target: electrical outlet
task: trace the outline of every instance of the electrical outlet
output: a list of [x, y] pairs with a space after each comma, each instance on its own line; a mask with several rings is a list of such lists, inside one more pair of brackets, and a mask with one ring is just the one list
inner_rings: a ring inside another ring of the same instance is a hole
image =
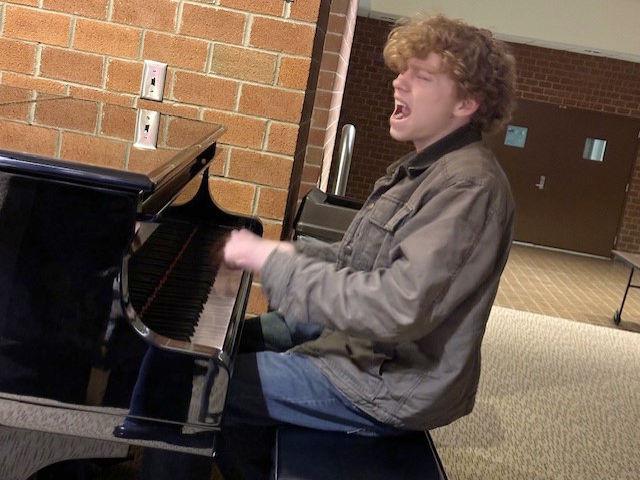
[[157, 148], [157, 142], [160, 120], [160, 112], [144, 109], [140, 109], [138, 112], [136, 126], [134, 147], [142, 149], [152, 150]]
[[143, 70], [141, 92], [141, 98], [158, 101], [162, 101], [165, 80], [166, 76], [167, 64], [150, 60], [145, 60]]

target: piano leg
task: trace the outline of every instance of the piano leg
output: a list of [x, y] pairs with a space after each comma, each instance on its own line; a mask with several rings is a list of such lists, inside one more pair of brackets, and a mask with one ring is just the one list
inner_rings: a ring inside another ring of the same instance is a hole
[[[182, 354], [162, 351], [155, 347], [149, 346], [139, 371], [139, 375], [131, 399], [129, 414], [122, 425], [116, 428], [114, 435], [123, 438], [129, 438], [163, 440], [172, 443], [177, 443], [176, 439], [180, 436], [182, 424], [186, 422], [191, 397], [194, 362], [193, 358]], [[145, 417], [166, 420], [173, 423], [162, 424], [157, 422], [140, 419], [135, 417]]]
[[128, 445], [117, 443], [28, 430], [16, 429], [0, 426], [0, 478], [4, 480], [25, 480], [38, 471], [45, 467], [65, 460], [97, 458], [126, 458], [128, 453]]

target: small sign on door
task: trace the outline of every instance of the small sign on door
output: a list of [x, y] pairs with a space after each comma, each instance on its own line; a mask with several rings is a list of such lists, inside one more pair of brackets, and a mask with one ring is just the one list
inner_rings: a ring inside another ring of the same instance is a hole
[[512, 125], [508, 125], [505, 138], [504, 145], [511, 146], [519, 148], [524, 148], [526, 141], [528, 131], [527, 127], [518, 126]]

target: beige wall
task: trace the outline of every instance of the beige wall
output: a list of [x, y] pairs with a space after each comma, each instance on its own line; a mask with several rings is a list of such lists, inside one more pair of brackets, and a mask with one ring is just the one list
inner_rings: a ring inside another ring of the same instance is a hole
[[384, 14], [403, 16], [409, 16], [419, 11], [440, 12], [492, 30], [505, 36], [507, 40], [520, 40], [535, 39], [543, 42], [537, 44], [573, 51], [583, 51], [587, 49], [595, 49], [605, 54], [610, 51], [612, 57], [636, 61], [640, 61], [640, 29], [637, 22], [640, 17], [640, 2], [636, 0], [569, 0], [565, 1], [549, 0], [485, 0], [481, 1], [457, 0], [361, 0], [361, 14], [366, 15], [368, 11]]

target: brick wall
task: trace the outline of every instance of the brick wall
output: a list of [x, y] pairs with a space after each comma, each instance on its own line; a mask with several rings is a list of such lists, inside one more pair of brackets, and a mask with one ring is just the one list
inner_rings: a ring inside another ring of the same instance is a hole
[[[288, 3], [282, 0], [29, 0], [0, 1], [0, 83], [111, 103], [125, 107], [145, 106], [190, 118], [226, 124], [228, 131], [222, 138], [210, 184], [216, 189], [215, 197], [222, 207], [244, 214], [259, 215], [264, 223], [266, 237], [280, 238], [290, 188], [294, 164], [307, 138], [303, 131], [305, 101], [309, 102], [309, 75], [316, 36], [321, 0], [307, 0]], [[163, 104], [138, 99], [143, 59], [158, 60], [169, 64]], [[253, 289], [249, 311], [260, 311], [265, 303], [258, 289]], [[152, 169], [155, 162], [147, 158], [129, 163], [136, 170]]]
[[325, 181], [322, 185], [321, 176], [326, 178], [333, 158], [333, 153], [351, 51], [357, 15], [358, 0], [333, 0], [330, 12], [317, 85], [317, 93], [313, 111], [312, 121], [299, 196], [300, 199], [312, 188], [319, 183], [324, 190], [327, 186]]
[[[387, 166], [401, 155], [411, 150], [413, 146], [394, 142], [388, 135], [388, 118], [393, 108], [391, 82], [395, 76], [385, 68], [382, 56], [382, 48], [392, 25], [383, 21], [358, 17], [339, 127], [346, 123], [355, 123], [357, 133], [347, 195], [362, 199], [367, 196], [375, 180], [383, 174]], [[640, 64], [525, 45], [511, 44], [518, 66], [518, 96], [526, 99], [640, 118]], [[618, 238], [617, 248], [636, 252], [640, 251], [640, 151], [634, 169]]]

